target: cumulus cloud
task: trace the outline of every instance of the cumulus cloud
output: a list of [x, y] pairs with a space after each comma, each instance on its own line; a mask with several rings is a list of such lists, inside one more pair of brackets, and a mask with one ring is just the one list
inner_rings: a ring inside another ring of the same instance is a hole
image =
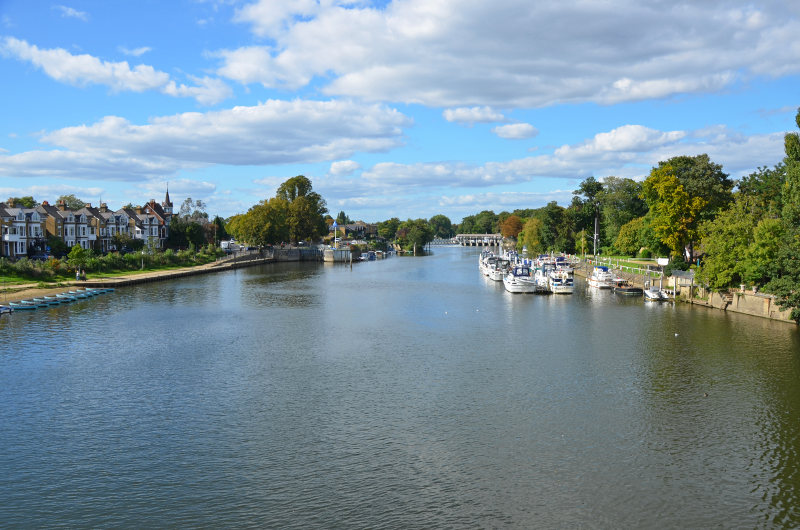
[[52, 7], [59, 11], [64, 18], [76, 18], [83, 21], [88, 21], [89, 15], [85, 12], [79, 11], [73, 8], [61, 5], [57, 5]]
[[584, 4], [581, 9], [556, 0], [539, 1], [534, 10], [526, 0], [500, 0], [491, 3], [479, 2], [412, 0], [390, 2], [383, 8], [329, 1], [298, 0], [290, 3], [259, 0], [237, 10], [236, 21], [248, 24], [256, 37], [271, 39], [269, 44], [219, 52], [222, 63], [217, 74], [244, 83], [260, 83], [270, 87], [297, 87], [310, 83], [315, 76], [326, 81], [325, 94], [448, 107], [488, 106], [505, 107], [537, 107], [566, 102], [595, 102], [603, 104], [667, 97], [683, 93], [707, 93], [755, 76], [783, 76], [800, 72], [800, 48], [791, 44], [800, 30], [800, 18], [790, 5], [780, 2], [755, 4], [742, 0], [721, 4], [680, 0], [666, 4], [624, 0]]
[[475, 123], [493, 123], [507, 121], [504, 116], [487, 106], [477, 107], [462, 107], [443, 110], [443, 116], [449, 122], [453, 122], [471, 125]]
[[538, 133], [538, 129], [527, 123], [518, 123], [495, 127], [491, 131], [498, 136], [505, 139], [527, 139], [535, 137]]
[[343, 175], [349, 175], [361, 168], [360, 164], [354, 161], [350, 160], [344, 161], [339, 161], [332, 163], [330, 169], [329, 173], [336, 176]]
[[149, 47], [145, 46], [131, 49], [123, 46], [119, 47], [119, 49], [122, 53], [126, 55], [138, 57], [153, 50]]
[[130, 180], [173, 173], [179, 169], [199, 167], [215, 164], [238, 165], [260, 165], [290, 163], [306, 163], [345, 159], [356, 152], [384, 152], [401, 144], [403, 128], [411, 125], [411, 120], [397, 111], [381, 105], [363, 105], [346, 101], [270, 100], [255, 106], [239, 106], [227, 110], [204, 113], [193, 112], [155, 118], [148, 124], [136, 125], [121, 117], [108, 116], [93, 124], [65, 128], [42, 135], [42, 141], [57, 148], [49, 151], [34, 151], [0, 157], [0, 175], [39, 176], [44, 175], [82, 178], [97, 177], [121, 180]]
[[217, 103], [232, 93], [222, 80], [209, 78], [195, 79], [200, 85], [193, 87], [175, 84], [167, 73], [159, 71], [148, 65], [138, 65], [131, 67], [127, 61], [117, 62], [104, 61], [88, 54], [74, 55], [61, 48], [43, 49], [12, 37], [6, 37], [0, 43], [0, 53], [28, 62], [39, 68], [47, 75], [57, 81], [77, 86], [96, 84], [105, 85], [116, 91], [127, 91], [140, 92], [155, 90], [172, 96], [193, 97], [199, 102], [205, 104]]

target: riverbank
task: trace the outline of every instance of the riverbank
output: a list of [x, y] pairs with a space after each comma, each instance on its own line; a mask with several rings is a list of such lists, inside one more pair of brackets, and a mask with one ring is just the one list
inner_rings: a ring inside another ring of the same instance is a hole
[[162, 281], [200, 274], [220, 272], [278, 261], [277, 257], [261, 257], [257, 255], [254, 257], [248, 256], [230, 258], [203, 265], [166, 270], [146, 271], [135, 271], [123, 276], [106, 277], [101, 273], [91, 275], [87, 280], [60, 282], [50, 286], [42, 287], [42, 283], [35, 283], [19, 285], [3, 289], [0, 299], [0, 305], [12, 302], [61, 293], [77, 287], [90, 287], [115, 288], [153, 282]]
[[[755, 292], [746, 292], [740, 291], [724, 293], [711, 292], [698, 286], [677, 285], [672, 285], [676, 301], [716, 309], [755, 316], [797, 325], [795, 321], [790, 318], [791, 309], [780, 310], [773, 295]], [[644, 276], [614, 270], [615, 274], [626, 279], [635, 285], [644, 288]], [[575, 273], [583, 277], [591, 276], [592, 263], [580, 263], [574, 267]], [[668, 287], [666, 278], [664, 288]]]

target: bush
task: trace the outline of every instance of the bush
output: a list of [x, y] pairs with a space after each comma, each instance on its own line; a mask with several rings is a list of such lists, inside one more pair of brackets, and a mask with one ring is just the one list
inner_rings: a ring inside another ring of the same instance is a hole
[[644, 248], [638, 252], [637, 257], [639, 258], [648, 259], [652, 257], [652, 253], [650, 249]]

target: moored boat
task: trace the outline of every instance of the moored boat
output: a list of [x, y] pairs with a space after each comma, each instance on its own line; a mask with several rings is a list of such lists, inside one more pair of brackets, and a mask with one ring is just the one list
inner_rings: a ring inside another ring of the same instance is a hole
[[591, 275], [587, 281], [590, 286], [601, 289], [610, 289], [613, 287], [612, 283], [613, 277], [606, 266], [595, 266], [592, 271]]
[[613, 291], [618, 294], [628, 296], [642, 296], [643, 293], [643, 289], [634, 285], [628, 281], [624, 279], [620, 278], [615, 278], [613, 281]]
[[549, 282], [550, 290], [555, 294], [572, 294], [574, 291], [574, 278], [564, 269], [557, 268], [549, 273]]
[[504, 286], [507, 291], [513, 293], [537, 293], [537, 285], [533, 277], [532, 278], [530, 267], [519, 265], [512, 268], [511, 270], [503, 279]]

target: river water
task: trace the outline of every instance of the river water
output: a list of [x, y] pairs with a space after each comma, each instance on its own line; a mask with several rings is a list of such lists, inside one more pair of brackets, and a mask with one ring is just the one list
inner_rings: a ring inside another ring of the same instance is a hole
[[83, 527], [484, 528], [798, 527], [800, 517], [800, 336], [793, 325], [681, 304], [656, 304], [591, 290], [578, 277], [574, 296], [511, 295], [477, 272], [477, 249], [440, 247], [429, 257], [398, 257], [350, 266], [313, 263], [278, 264], [128, 288], [68, 306], [2, 316], [0, 327], [0, 527]]

